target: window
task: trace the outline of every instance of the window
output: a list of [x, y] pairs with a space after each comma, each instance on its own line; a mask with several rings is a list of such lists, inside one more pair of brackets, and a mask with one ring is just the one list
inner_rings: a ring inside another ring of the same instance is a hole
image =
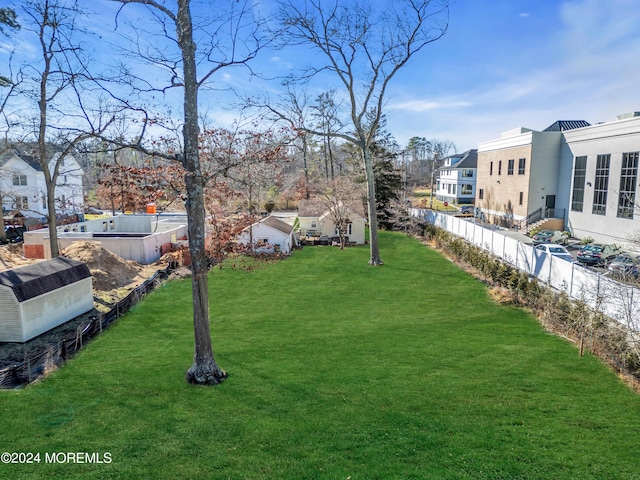
[[501, 175], [502, 166], [502, 162], [501, 159], [498, 163], [498, 175]]
[[522, 206], [523, 204], [523, 192], [519, 192], [519, 205]]
[[484, 196], [484, 188], [483, 190], [482, 188], [478, 190], [478, 196], [479, 200], [482, 200]]
[[23, 196], [18, 196], [16, 199], [18, 209], [23, 210], [27, 210], [29, 209], [28, 198], [29, 197]]
[[508, 159], [508, 167], [507, 174], [509, 175], [513, 175], [514, 173], [514, 159], [510, 159], [509, 161]]
[[518, 171], [518, 175], [523, 175], [525, 174], [525, 170], [526, 160], [525, 158], [520, 158], [519, 160]]
[[[344, 234], [347, 236], [353, 235], [352, 234], [352, 223], [348, 223], [346, 226]], [[336, 225], [334, 230], [334, 234], [337, 235], [339, 235], [340, 234], [338, 226]]]
[[462, 172], [461, 176], [464, 178], [472, 178], [473, 176], [473, 169], [463, 169]]
[[490, 164], [490, 173], [488, 174], [493, 175], [493, 161], [491, 161]]
[[452, 194], [455, 195], [456, 195], [456, 192], [457, 186], [458, 185], [454, 184], [452, 186]]
[[621, 218], [627, 218], [632, 219], [634, 211], [637, 173], [639, 152], [625, 153], [623, 155], [621, 172], [618, 207], [617, 216]]
[[13, 185], [16, 186], [26, 186], [27, 184], [27, 179], [26, 175], [21, 175], [15, 174], [17, 175], [13, 175]]
[[572, 211], [583, 212], [584, 193], [586, 174], [586, 168], [587, 156], [582, 156], [580, 157], [576, 157], [575, 161], [573, 183], [573, 188], [571, 209]]
[[610, 161], [610, 154], [597, 155], [597, 161], [594, 188], [594, 196], [592, 214], [605, 215], [606, 213], [606, 208], [608, 188], [608, 184]]
[[472, 195], [472, 185], [470, 184], [462, 184], [461, 187], [461, 195]]

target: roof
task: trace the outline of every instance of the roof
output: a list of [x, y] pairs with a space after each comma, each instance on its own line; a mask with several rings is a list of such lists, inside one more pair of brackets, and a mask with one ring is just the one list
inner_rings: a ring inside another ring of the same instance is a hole
[[[0, 166], [2, 165], [12, 158], [16, 157], [22, 160], [37, 171], [42, 171], [42, 167], [39, 161], [39, 146], [35, 143], [19, 143], [11, 145], [10, 148], [0, 155]], [[63, 151], [60, 147], [47, 143], [46, 146], [46, 154], [48, 159], [52, 158], [54, 154]]]
[[90, 278], [91, 274], [86, 264], [64, 257], [58, 257], [53, 259], [41, 261], [31, 265], [6, 271], [0, 272], [0, 284], [12, 289], [19, 302], [25, 301], [74, 283], [86, 278]]
[[327, 209], [323, 202], [317, 199], [312, 199], [308, 200], [300, 200], [298, 203], [298, 217], [318, 217], [324, 213]]
[[466, 169], [477, 168], [477, 157], [478, 149], [471, 149], [461, 154], [456, 154], [445, 158], [456, 158], [460, 157], [460, 160], [452, 165], [444, 166], [439, 168], [440, 170], [465, 168]]
[[564, 131], [591, 126], [587, 121], [583, 120], [558, 120], [548, 127], [543, 130], [543, 132], [553, 132]]
[[[310, 200], [300, 200], [298, 206], [298, 217], [312, 217], [319, 218], [326, 215], [330, 209], [334, 207], [334, 205], [329, 205], [329, 202], [324, 201], [317, 199]], [[355, 201], [349, 201], [345, 203], [350, 210], [364, 218], [366, 214], [364, 207], [361, 202]]]
[[290, 234], [293, 230], [293, 226], [273, 216], [269, 216], [260, 222], [282, 232], [286, 234]]

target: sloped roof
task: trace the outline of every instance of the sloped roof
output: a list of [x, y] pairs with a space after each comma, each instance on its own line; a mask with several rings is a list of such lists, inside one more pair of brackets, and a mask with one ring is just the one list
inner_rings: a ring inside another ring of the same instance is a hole
[[[39, 146], [35, 143], [18, 143], [11, 145], [11, 147], [0, 156], [0, 166], [1, 166], [13, 157], [17, 157], [25, 162], [35, 170], [38, 171], [43, 171], [39, 161]], [[45, 148], [48, 160], [52, 158], [54, 154], [63, 151], [60, 147], [47, 143]]]
[[83, 279], [92, 277], [87, 264], [64, 257], [58, 257], [50, 260], [46, 260], [27, 266], [0, 272], [0, 284], [12, 289], [19, 302], [25, 301], [74, 283]]
[[468, 169], [473, 168], [477, 168], [477, 149], [470, 149], [461, 154], [457, 154], [444, 158], [456, 158], [460, 157], [459, 161], [451, 165], [444, 166], [439, 168], [439, 170], [443, 170], [464, 168]]
[[[316, 217], [318, 218], [326, 214], [330, 209], [329, 205], [321, 200], [317, 199], [312, 199], [310, 200], [301, 200], [298, 204], [298, 217]], [[348, 208], [364, 218], [366, 215], [365, 209], [362, 203], [357, 201], [352, 201], [348, 202], [345, 202]]]
[[298, 217], [318, 217], [324, 213], [327, 209], [323, 202], [317, 199], [311, 199], [307, 200], [300, 200], [298, 203]]
[[587, 121], [581, 120], [558, 120], [548, 127], [543, 130], [543, 132], [551, 132], [564, 131], [591, 126]]
[[286, 234], [290, 234], [293, 230], [293, 226], [273, 216], [269, 216], [260, 222], [282, 232]]

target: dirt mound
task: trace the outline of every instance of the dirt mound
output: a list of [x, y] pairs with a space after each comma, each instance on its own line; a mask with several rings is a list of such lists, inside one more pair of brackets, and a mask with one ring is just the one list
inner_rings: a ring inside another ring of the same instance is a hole
[[[147, 274], [148, 269], [135, 262], [124, 259], [100, 246], [100, 242], [88, 241], [79, 241], [72, 244], [68, 247], [61, 251], [61, 255], [79, 261], [86, 263], [93, 276], [93, 285], [95, 290], [102, 291], [107, 291], [123, 287], [144, 279]], [[154, 272], [158, 267], [153, 267]]]
[[35, 263], [35, 260], [25, 258], [22, 254], [22, 244], [9, 244], [11, 245], [0, 246], [0, 271], [8, 270]]

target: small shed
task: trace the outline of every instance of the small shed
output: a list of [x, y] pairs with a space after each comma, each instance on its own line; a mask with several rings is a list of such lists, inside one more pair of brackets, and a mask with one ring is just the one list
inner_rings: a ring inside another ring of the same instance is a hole
[[63, 323], [91, 310], [93, 306], [92, 276], [86, 264], [62, 256], [27, 266], [6, 271], [0, 272], [0, 342], [25, 342]]
[[293, 226], [273, 216], [270, 216], [244, 229], [239, 238], [239, 243], [249, 244], [253, 240], [254, 245], [260, 245], [257, 250], [261, 252], [279, 252], [287, 254], [290, 253], [293, 245]]

